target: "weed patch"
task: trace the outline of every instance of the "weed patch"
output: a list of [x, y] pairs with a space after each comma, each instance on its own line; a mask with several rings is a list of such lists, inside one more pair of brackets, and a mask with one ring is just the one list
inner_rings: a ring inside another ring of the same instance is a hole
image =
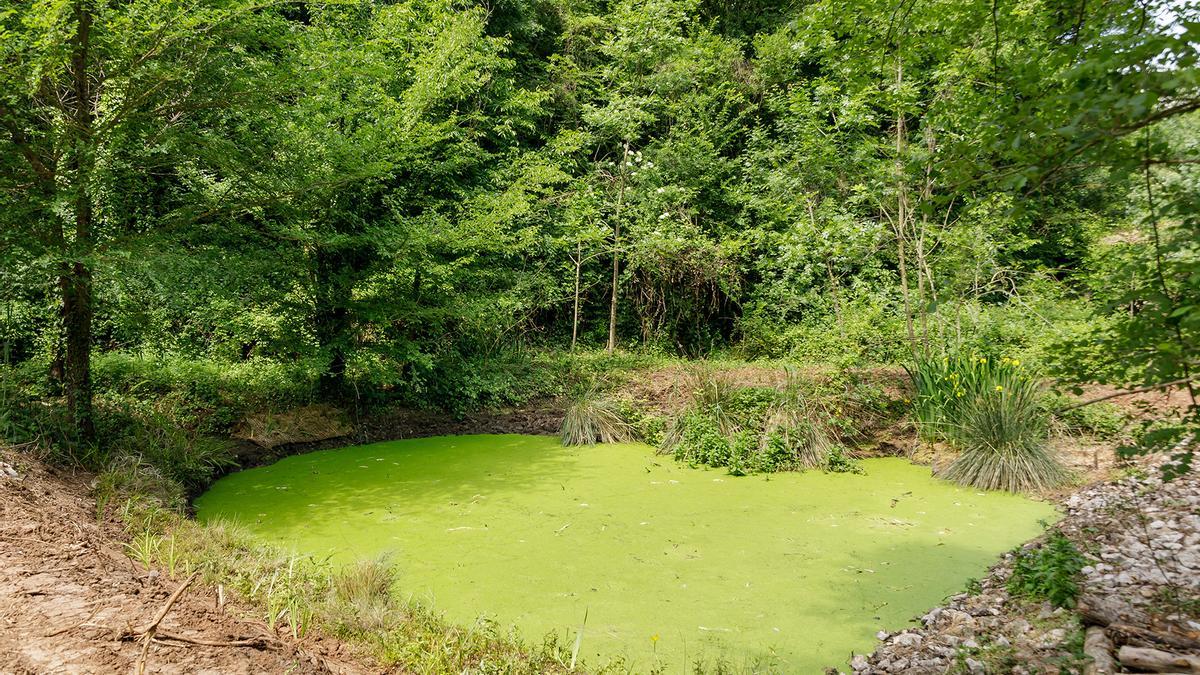
[[1035, 549], [1017, 551], [1013, 566], [1013, 571], [1007, 586], [1009, 592], [1015, 596], [1048, 601], [1057, 607], [1073, 608], [1080, 591], [1078, 583], [1079, 574], [1086, 561], [1072, 542], [1060, 532], [1052, 531], [1042, 546]]

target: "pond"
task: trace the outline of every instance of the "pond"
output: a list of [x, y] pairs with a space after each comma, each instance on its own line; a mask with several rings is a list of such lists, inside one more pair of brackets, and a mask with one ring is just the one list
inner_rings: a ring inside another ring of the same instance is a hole
[[680, 465], [639, 443], [563, 448], [553, 437], [482, 435], [413, 439], [304, 454], [223, 478], [195, 502], [199, 519], [225, 518], [243, 524], [264, 541], [340, 563], [387, 553], [398, 566], [402, 591], [465, 625], [485, 615], [535, 641], [552, 631], [570, 646], [582, 629], [580, 657], [595, 665], [620, 656], [635, 673], [657, 666], [678, 673], [697, 663], [740, 670], [819, 672], [823, 666], [844, 664], [852, 651], [870, 651], [878, 629], [897, 629], [986, 571], [999, 554], [1041, 532], [1039, 521], [1056, 518], [1054, 507], [1018, 496], [963, 488], [932, 478], [928, 469], [897, 458], [864, 460], [865, 475], [811, 472], [742, 477]]

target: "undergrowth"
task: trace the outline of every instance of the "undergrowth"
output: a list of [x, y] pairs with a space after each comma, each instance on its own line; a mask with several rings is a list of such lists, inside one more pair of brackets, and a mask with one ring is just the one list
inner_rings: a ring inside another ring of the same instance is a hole
[[736, 386], [728, 376], [709, 371], [697, 371], [689, 377], [690, 398], [686, 407], [667, 424], [661, 435], [660, 450], [680, 461], [695, 465], [727, 468], [732, 475], [818, 468], [838, 472], [860, 472], [861, 468], [847, 445], [861, 434], [865, 419], [879, 416], [881, 396], [869, 386], [848, 376], [838, 375], [825, 380], [804, 380], [789, 370], [786, 385], [781, 388]]
[[1051, 532], [1042, 546], [1026, 550], [1018, 550], [1014, 559], [1013, 568], [1007, 587], [1011, 595], [1038, 600], [1047, 600], [1056, 607], [1073, 608], [1080, 592], [1079, 575], [1086, 561], [1073, 542], [1060, 532], [1056, 530]]

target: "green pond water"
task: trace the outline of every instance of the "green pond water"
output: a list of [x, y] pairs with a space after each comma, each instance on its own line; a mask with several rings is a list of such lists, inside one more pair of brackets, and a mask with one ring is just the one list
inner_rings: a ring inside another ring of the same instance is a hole
[[865, 475], [809, 473], [744, 477], [682, 466], [639, 443], [563, 449], [550, 437], [485, 435], [413, 439], [304, 454], [225, 477], [195, 502], [200, 520], [222, 518], [242, 523], [263, 540], [338, 564], [388, 553], [399, 568], [401, 590], [465, 625], [485, 615], [535, 641], [554, 631], [570, 646], [582, 626], [581, 658], [596, 665], [621, 656], [634, 673], [657, 667], [679, 673], [698, 661], [773, 672], [820, 672], [822, 666], [844, 664], [852, 651], [869, 651], [878, 629], [896, 629], [983, 573], [1000, 553], [1040, 533], [1039, 520], [1056, 518], [1052, 506], [1012, 495], [966, 489], [932, 478], [928, 469], [897, 458], [864, 460]]

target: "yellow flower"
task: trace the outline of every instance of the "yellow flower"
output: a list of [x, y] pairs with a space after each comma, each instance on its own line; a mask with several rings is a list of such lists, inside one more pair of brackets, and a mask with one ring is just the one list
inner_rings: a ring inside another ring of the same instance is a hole
[[957, 392], [957, 396], [960, 397], [964, 396], [963, 395], [963, 390], [962, 392], [961, 390]]
[[655, 643], [660, 639], [660, 635], [656, 633], [657, 634], [653, 634], [650, 638], [653, 643]]
[[1019, 360], [1014, 358], [1011, 362], [1013, 366], [1015, 366], [1019, 367], [1021, 364]]
[[1001, 392], [1003, 391], [1003, 387], [998, 385], [995, 388], [996, 391]]

